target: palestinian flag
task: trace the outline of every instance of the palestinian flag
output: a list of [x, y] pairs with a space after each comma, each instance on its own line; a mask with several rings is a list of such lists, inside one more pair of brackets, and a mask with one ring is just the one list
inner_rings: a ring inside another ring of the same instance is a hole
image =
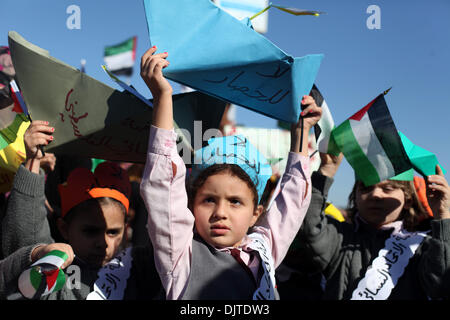
[[10, 82], [11, 92], [11, 96], [14, 102], [14, 106], [13, 111], [15, 111], [18, 113], [23, 113], [27, 116], [29, 115], [28, 110], [20, 91], [14, 79]]
[[311, 90], [310, 95], [314, 98], [317, 105], [322, 108], [322, 117], [314, 127], [315, 137], [319, 152], [325, 153], [329, 153], [329, 143], [331, 132], [334, 128], [334, 121], [331, 114], [327, 104], [321, 93], [315, 84], [314, 84]]
[[20, 93], [14, 81], [11, 81], [11, 95], [14, 101], [14, 104], [6, 108], [0, 110], [0, 150], [2, 150], [12, 143], [17, 139], [17, 134], [21, 125], [24, 121], [28, 121], [28, 119], [24, 113], [21, 104], [24, 103]]
[[53, 250], [37, 261], [28, 269], [21, 273], [18, 282], [18, 287], [23, 296], [29, 299], [38, 299], [42, 296], [47, 295], [55, 291], [62, 289], [66, 281], [66, 276], [61, 268], [64, 262], [68, 259], [68, 255], [64, 252], [57, 250]]
[[379, 96], [332, 131], [332, 139], [339, 150], [343, 152], [345, 157], [354, 170], [357, 178], [363, 182], [366, 186], [372, 185], [395, 176], [403, 172], [412, 168], [412, 167], [397, 130], [392, 119], [384, 98], [385, 93]]
[[133, 67], [135, 62], [136, 56], [137, 37], [136, 36], [117, 45], [105, 47], [104, 56], [104, 60], [108, 70], [114, 74], [119, 75], [131, 76], [133, 72]]
[[[324, 153], [328, 153], [328, 146], [331, 133], [334, 127], [334, 121], [330, 112], [327, 104], [324, 98], [319, 90], [314, 83], [309, 95], [313, 97], [317, 105], [318, 106], [323, 108], [322, 112], [322, 116], [318, 123], [314, 127], [316, 142], [319, 151]], [[278, 120], [278, 127], [286, 130], [290, 130], [292, 124], [284, 121]]]

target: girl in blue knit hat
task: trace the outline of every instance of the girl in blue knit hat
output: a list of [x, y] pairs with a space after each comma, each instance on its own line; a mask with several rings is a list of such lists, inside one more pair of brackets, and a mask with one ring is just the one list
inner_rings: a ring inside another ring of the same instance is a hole
[[302, 102], [306, 107], [302, 113], [303, 121], [292, 126], [291, 152], [289, 153], [286, 170], [281, 182], [281, 191], [268, 211], [263, 215], [263, 207], [259, 201], [271, 171], [266, 159], [242, 136], [230, 136], [211, 139], [206, 147], [196, 152], [187, 192], [185, 184], [186, 178], [186, 166], [177, 152], [176, 135], [173, 128], [172, 88], [161, 72], [168, 64], [167, 53], [155, 54], [157, 47], [152, 47], [141, 58], [141, 75], [152, 93], [154, 100], [153, 124], [150, 131], [147, 160], [141, 187], [141, 194], [146, 204], [149, 215], [148, 225], [149, 233], [154, 249], [156, 266], [169, 299], [278, 299], [274, 276], [275, 269], [283, 259], [292, 240], [300, 226], [309, 204], [311, 190], [310, 186], [309, 159], [307, 151], [309, 130], [321, 118], [321, 111], [311, 96], [305, 96]]

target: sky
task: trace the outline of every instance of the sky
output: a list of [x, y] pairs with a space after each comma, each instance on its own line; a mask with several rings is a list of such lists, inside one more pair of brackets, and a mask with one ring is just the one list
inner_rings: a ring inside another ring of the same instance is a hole
[[[434, 153], [443, 167], [450, 171], [450, 1], [446, 0], [384, 0], [305, 0], [299, 1], [277, 0], [272, 4], [326, 12], [318, 17], [306, 16], [293, 16], [275, 9], [269, 10], [267, 38], [285, 52], [297, 58], [309, 54], [323, 53], [324, 57], [315, 82], [328, 104], [336, 125], [341, 123], [386, 89], [393, 88], [385, 98], [396, 127], [406, 135], [413, 143]], [[78, 68], [82, 59], [86, 59], [86, 74], [112, 87], [117, 88], [102, 70], [104, 47], [122, 42], [132, 36], [138, 36], [137, 53], [137, 62], [150, 45], [144, 9], [142, 0], [119, 1], [115, 0], [1, 0], [0, 23], [0, 45], [7, 45], [7, 35], [10, 30], [16, 31], [29, 41], [49, 51], [52, 56]], [[354, 173], [345, 159], [335, 177], [335, 181], [329, 193], [329, 200], [338, 206], [345, 206], [354, 182]], [[278, 125], [275, 120], [242, 108], [237, 108], [236, 119], [238, 123], [250, 127], [274, 128]], [[134, 67], [131, 83], [143, 96], [152, 97], [139, 74], [139, 62]], [[80, 7], [80, 29], [69, 29], [66, 24], [72, 13], [66, 11], [71, 4]], [[366, 12], [370, 5], [377, 5], [380, 11], [380, 29], [369, 29], [367, 23], [373, 16], [373, 11]], [[180, 89], [174, 84], [175, 92]]]

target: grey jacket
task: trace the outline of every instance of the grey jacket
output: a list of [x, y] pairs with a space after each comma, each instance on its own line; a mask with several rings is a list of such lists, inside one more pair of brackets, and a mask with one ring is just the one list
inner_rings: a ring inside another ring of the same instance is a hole
[[192, 251], [192, 270], [187, 287], [182, 297], [183, 300], [251, 300], [254, 292], [257, 289], [255, 280], [247, 274], [244, 269], [230, 254], [218, 251], [207, 244], [199, 237], [194, 237]]
[[[322, 299], [330, 300], [351, 299], [352, 294], [381, 249], [385, 247], [385, 242], [392, 233], [392, 229], [378, 230], [360, 221], [356, 221], [352, 224], [339, 222], [331, 217], [325, 215], [324, 210], [329, 188], [334, 180], [315, 171], [312, 176], [312, 197], [310, 206], [300, 230], [284, 263], [293, 268], [298, 268], [304, 272], [318, 272], [322, 273], [326, 281]], [[405, 269], [403, 274], [389, 296], [389, 300], [443, 299], [449, 299], [450, 292], [450, 219], [434, 220], [430, 221], [431, 231], [418, 248]]]
[[[257, 282], [251, 273], [250, 269], [246, 270], [231, 254], [219, 251], [209, 245], [199, 236], [195, 234], [193, 239], [191, 268], [191, 272], [186, 289], [182, 296], [182, 300], [252, 300], [254, 292], [257, 288]], [[258, 278], [261, 279], [264, 273], [262, 264], [261, 262], [258, 272]], [[279, 301], [279, 294], [276, 288], [274, 288], [275, 299]], [[214, 272], [209, 271], [214, 270]]]
[[[53, 243], [48, 222], [46, 215], [44, 190], [45, 176], [32, 173], [23, 166], [20, 166], [16, 174], [8, 205], [7, 211], [2, 224], [2, 243], [5, 256], [21, 248], [39, 243]], [[163, 299], [165, 295], [162, 288], [154, 263], [152, 246], [145, 247], [132, 247], [132, 253], [133, 261], [125, 292], [124, 299]], [[55, 300], [84, 300], [93, 289], [93, 285], [97, 279], [98, 268], [93, 268], [76, 258], [71, 265], [77, 265], [81, 271], [81, 285], [65, 285], [61, 290], [42, 297], [42, 299]]]
[[32, 245], [21, 248], [7, 256], [6, 258], [0, 261], [0, 300], [6, 299], [7, 296], [17, 291], [18, 284], [17, 283], [18, 278], [22, 272], [30, 266], [31, 262], [31, 254], [34, 248], [40, 245], [38, 244], [36, 245]]

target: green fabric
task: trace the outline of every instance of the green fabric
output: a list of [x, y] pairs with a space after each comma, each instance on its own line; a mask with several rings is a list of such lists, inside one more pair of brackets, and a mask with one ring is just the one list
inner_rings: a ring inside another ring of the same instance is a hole
[[345, 157], [354, 170], [357, 177], [360, 180], [367, 186], [380, 182], [380, 178], [375, 168], [369, 160], [359, 145], [355, 137], [349, 120], [347, 120], [333, 130], [332, 134], [334, 141], [338, 147], [343, 152]]
[[23, 114], [22, 113], [18, 113], [15, 117], [12, 123], [7, 127], [1, 130], [0, 131], [0, 150], [6, 147], [17, 139], [17, 132], [18, 132], [21, 125], [24, 121], [28, 121], [27, 117]]
[[338, 146], [335, 140], [333, 132], [336, 127], [331, 131], [328, 144], [328, 148], [327, 153], [332, 155], [337, 156], [341, 153], [341, 151]]
[[10, 143], [9, 141], [5, 139], [1, 134], [0, 136], [0, 150], [1, 150], [7, 147]]
[[64, 252], [59, 250], [52, 250], [52, 251], [46, 254], [45, 256], [47, 256], [51, 255], [56, 256], [64, 260], [67, 260], [68, 259], [68, 255]]
[[109, 56], [118, 54], [123, 53], [128, 51], [132, 51], [134, 46], [134, 38], [129, 39], [117, 45], [113, 46], [106, 47], [104, 53], [105, 56]]
[[33, 267], [30, 271], [30, 281], [33, 287], [37, 290], [39, 287], [42, 280], [42, 274], [37, 271], [37, 267]]

